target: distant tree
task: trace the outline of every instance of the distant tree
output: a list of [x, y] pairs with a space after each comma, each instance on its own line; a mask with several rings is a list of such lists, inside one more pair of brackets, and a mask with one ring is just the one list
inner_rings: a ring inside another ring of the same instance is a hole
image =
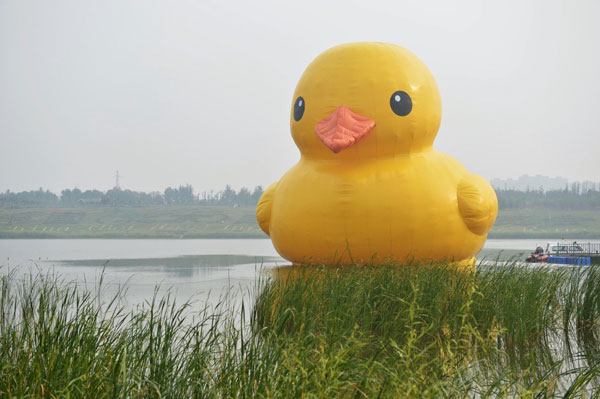
[[597, 185], [594, 183], [581, 184], [577, 182], [560, 190], [543, 191], [544, 189], [523, 191], [515, 190], [496, 190], [500, 209], [509, 208], [551, 208], [558, 209], [600, 209], [600, 192]]
[[191, 185], [187, 185], [183, 186], [180, 186], [178, 190], [179, 192], [179, 200], [181, 204], [193, 204], [195, 200], [195, 195], [194, 197], [193, 189]]
[[221, 205], [228, 205], [232, 206], [236, 204], [236, 199], [237, 195], [235, 191], [232, 189], [230, 185], [226, 185], [225, 190], [221, 193], [220, 197], [220, 201]]
[[257, 204], [259, 200], [263, 193], [263, 189], [262, 186], [258, 185], [260, 186], [256, 186], [252, 193], [252, 205], [253, 205]]
[[237, 194], [237, 204], [241, 206], [245, 206], [252, 205], [252, 197], [251, 193], [248, 188], [244, 187], [242, 187]]
[[184, 204], [188, 205], [194, 203], [196, 199], [193, 193], [193, 187], [190, 185], [183, 186], [179, 186], [179, 188], [173, 188], [169, 187], [165, 189], [164, 194], [164, 199], [166, 204]]
[[76, 188], [72, 189], [74, 190], [66, 189], [61, 192], [60, 202], [61, 201], [62, 206], [76, 206], [81, 198], [82, 193], [80, 189]]
[[164, 197], [166, 205], [167, 204], [172, 204], [176, 203], [177, 195], [176, 190], [170, 187], [167, 187], [164, 192]]
[[[104, 192], [95, 189], [83, 191], [77, 188], [62, 190], [60, 196], [44, 189], [14, 193], [9, 190], [0, 194], [0, 207], [59, 207], [100, 206], [134, 206], [171, 205], [189, 205], [193, 204], [206, 205], [235, 206], [255, 206], [263, 193], [263, 189], [260, 185], [251, 190], [245, 187], [240, 188], [238, 192], [228, 185], [221, 191], [204, 192], [199, 196], [195, 196], [192, 185], [185, 185], [177, 188], [167, 187], [163, 193], [156, 192], [146, 193], [114, 188]], [[580, 196], [588, 198], [588, 203], [594, 203], [595, 199], [593, 195], [596, 186], [590, 185], [582, 186], [576, 189], [581, 192]], [[516, 203], [514, 199], [508, 198], [509, 203]]]
[[14, 193], [9, 190], [2, 194], [0, 194], [0, 206], [7, 207], [50, 207], [57, 206], [58, 202], [58, 197], [50, 191], [39, 188], [38, 190], [26, 191]]

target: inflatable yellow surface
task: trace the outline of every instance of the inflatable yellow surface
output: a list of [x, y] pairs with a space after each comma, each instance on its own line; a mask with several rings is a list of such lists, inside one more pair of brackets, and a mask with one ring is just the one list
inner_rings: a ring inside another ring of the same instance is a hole
[[497, 200], [493, 188], [481, 177], [470, 173], [457, 160], [432, 148], [441, 120], [441, 102], [438, 88], [429, 70], [414, 54], [399, 46], [382, 43], [350, 43], [331, 48], [320, 55], [307, 67], [295, 90], [291, 112], [291, 133], [301, 153], [300, 161], [277, 182], [268, 187], [257, 205], [257, 219], [262, 230], [270, 236], [274, 246], [281, 256], [295, 263], [377, 263], [410, 259], [431, 260], [469, 261], [480, 251], [497, 216]]

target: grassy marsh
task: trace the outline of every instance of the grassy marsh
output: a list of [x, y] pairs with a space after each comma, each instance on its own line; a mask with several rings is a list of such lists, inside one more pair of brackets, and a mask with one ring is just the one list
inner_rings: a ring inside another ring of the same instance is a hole
[[566, 269], [480, 266], [476, 273], [465, 273], [443, 264], [421, 265], [413, 264], [398, 266], [358, 267], [300, 267], [285, 278], [263, 280], [255, 303], [233, 310], [227, 297], [214, 308], [191, 302], [176, 304], [170, 296], [157, 296], [130, 312], [120, 305], [120, 293], [109, 299], [84, 291], [54, 275], [40, 274], [21, 279], [5, 271], [0, 279], [0, 397], [38, 397], [209, 398], [218, 397], [303, 398], [492, 397], [598, 397], [600, 372], [600, 268]]

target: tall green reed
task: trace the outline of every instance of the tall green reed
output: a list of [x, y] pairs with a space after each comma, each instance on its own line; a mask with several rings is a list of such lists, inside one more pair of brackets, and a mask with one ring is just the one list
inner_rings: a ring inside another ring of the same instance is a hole
[[[156, 294], [145, 303], [129, 311], [121, 301], [124, 291], [108, 296], [83, 290], [53, 274], [30, 274], [23, 278], [7, 272], [0, 277], [0, 397], [138, 398], [293, 397], [316, 398], [391, 397], [578, 397], [597, 394], [598, 368], [598, 269], [570, 272], [564, 269], [527, 269], [517, 265], [498, 267], [480, 265], [476, 273], [466, 273], [448, 264], [414, 264], [370, 267], [306, 267], [297, 269], [290, 278], [260, 281], [256, 304], [242, 303], [240, 308], [232, 308], [231, 293], [214, 306], [189, 301], [178, 305], [172, 296]], [[560, 349], [566, 341], [570, 346], [570, 356]]]
[[[449, 358], [455, 363], [454, 370], [466, 367], [473, 378], [496, 382], [502, 386], [541, 386], [541, 381], [554, 381], [548, 389], [559, 390], [572, 379], [574, 360], [586, 355], [585, 365], [578, 372], [593, 366], [599, 357], [591, 350], [598, 347], [595, 335], [588, 332], [598, 328], [596, 300], [600, 287], [597, 282], [598, 269], [590, 268], [582, 275], [581, 271], [551, 267], [531, 268], [513, 262], [501, 266], [480, 264], [476, 273], [467, 273], [450, 265], [440, 264], [421, 265], [417, 264], [342, 268], [300, 268], [265, 288], [255, 307], [254, 324], [268, 330], [276, 330], [278, 335], [321, 335], [333, 343], [358, 330], [369, 343], [368, 349], [372, 351], [377, 344], [382, 345], [381, 354], [393, 353], [389, 346], [405, 348], [418, 344], [415, 349], [420, 355], [445, 364]], [[579, 349], [574, 354], [564, 350], [566, 343]], [[575, 301], [576, 314], [569, 314], [569, 301]], [[565, 328], [564, 319], [572, 320], [576, 328]], [[577, 291], [572, 288], [573, 281], [577, 281]], [[588, 325], [586, 334], [582, 334], [584, 324]], [[428, 364], [422, 357], [419, 364]]]

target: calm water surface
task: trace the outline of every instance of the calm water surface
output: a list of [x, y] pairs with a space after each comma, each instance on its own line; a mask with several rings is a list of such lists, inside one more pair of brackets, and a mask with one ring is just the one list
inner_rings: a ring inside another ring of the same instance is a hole
[[[268, 269], [287, 264], [277, 253], [268, 239], [254, 239], [138, 240], [95, 240], [89, 239], [41, 240], [0, 240], [0, 273], [12, 268], [20, 278], [31, 270], [39, 270], [45, 272], [56, 272], [68, 281], [74, 282], [88, 289], [95, 288], [102, 274], [104, 289], [109, 293], [115, 292], [120, 287], [127, 286], [126, 301], [131, 304], [140, 303], [152, 297], [156, 286], [160, 286], [162, 291], [170, 290], [180, 303], [192, 297], [200, 302], [206, 301], [213, 302], [232, 289], [242, 294], [240, 300], [254, 296], [258, 280]], [[537, 244], [546, 243], [545, 239], [489, 239], [484, 248], [488, 250], [515, 250], [532, 251]]]
[[162, 293], [169, 290], [180, 303], [191, 298], [200, 303], [214, 303], [227, 293], [235, 292], [235, 302], [252, 298], [262, 271], [287, 263], [275, 252], [270, 240], [264, 239], [135, 240], [72, 240], [42, 240], [0, 240], [0, 273], [12, 268], [19, 279], [31, 271], [56, 272], [66, 281], [73, 282], [87, 289], [95, 289], [102, 275], [103, 294], [109, 296], [126, 286], [125, 302], [132, 306], [150, 299], [158, 285]]

